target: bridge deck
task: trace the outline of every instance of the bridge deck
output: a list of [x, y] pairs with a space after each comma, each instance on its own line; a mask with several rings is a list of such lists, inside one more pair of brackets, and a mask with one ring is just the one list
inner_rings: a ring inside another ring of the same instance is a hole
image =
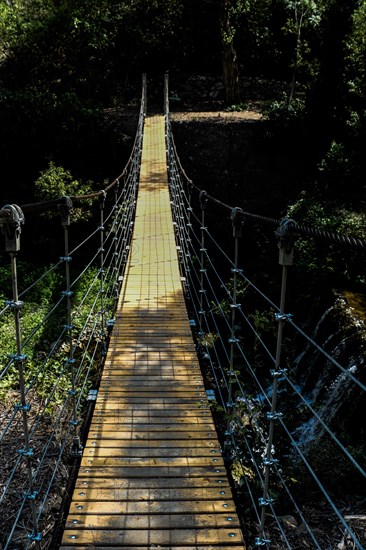
[[159, 547], [172, 549], [245, 548], [203, 383], [191, 333], [182, 290], [167, 182], [164, 130], [164, 117], [146, 118], [139, 191], [133, 239], [126, 274], [94, 414], [67, 520], [61, 548], [150, 548]]

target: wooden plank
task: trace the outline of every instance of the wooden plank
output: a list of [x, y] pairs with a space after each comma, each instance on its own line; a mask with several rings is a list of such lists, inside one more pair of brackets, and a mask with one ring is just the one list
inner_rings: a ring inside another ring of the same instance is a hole
[[205, 467], [197, 467], [187, 466], [173, 467], [165, 466], [164, 468], [150, 467], [139, 468], [131, 467], [114, 467], [100, 466], [96, 468], [92, 468], [88, 466], [81, 466], [79, 470], [79, 478], [91, 477], [98, 478], [136, 478], [141, 477], [145, 478], [154, 477], [162, 477], [166, 478], [173, 477], [195, 477], [224, 475], [225, 473], [225, 469], [221, 467], [213, 467], [209, 466]]
[[151, 514], [149, 515], [162, 514], [191, 514], [220, 513], [224, 512], [230, 514], [235, 514], [235, 508], [232, 501], [219, 501], [201, 500], [197, 501], [193, 499], [191, 500], [157, 501], [150, 500], [126, 502], [128, 501], [80, 501], [76, 500], [71, 503], [70, 510], [70, 514], [95, 514], [124, 515], [131, 514], [142, 515]]
[[137, 439], [141, 440], [142, 439], [149, 441], [154, 440], [185, 440], [187, 445], [188, 441], [196, 439], [199, 440], [208, 439], [217, 437], [214, 431], [209, 432], [207, 431], [177, 431], [169, 433], [162, 427], [160, 432], [141, 431], [133, 430], [135, 431], [121, 430], [117, 431], [113, 430], [109, 431], [105, 431], [93, 432], [89, 434], [89, 439], [95, 440], [99, 440], [103, 437], [104, 439], [123, 440], [128, 440], [133, 441]]
[[[133, 403], [120, 400], [118, 403], [118, 407], [119, 411], [128, 411], [132, 412], [137, 411], [171, 411], [173, 415], [175, 411], [187, 411], [187, 407], [185, 403], [170, 403], [172, 402], [154, 404], [150, 402], [144, 403]], [[97, 401], [95, 407], [96, 413], [101, 412], [116, 411], [115, 403], [104, 400], [103, 402]], [[207, 401], [202, 400], [198, 402], [196, 401], [190, 404], [189, 410], [198, 412], [201, 411], [210, 411], [210, 407]]]
[[[105, 448], [134, 449], [142, 449], [144, 450], [149, 449], [153, 450], [156, 448], [160, 449], [164, 448], [169, 449], [181, 449], [179, 448], [187, 449], [187, 440], [181, 440], [172, 439], [168, 440], [160, 439], [155, 440], [141, 439], [133, 439], [135, 440], [128, 439], [115, 441], [114, 439], [109, 439], [101, 438], [100, 440], [92, 439], [88, 439], [84, 449], [93, 448]], [[189, 441], [189, 449], [202, 449], [207, 448], [220, 450], [217, 440], [213, 439], [212, 440], [208, 439], [204, 440], [197, 439]], [[86, 449], [85, 454], [87, 453]]]
[[188, 466], [189, 467], [203, 467], [213, 465], [223, 466], [224, 464], [221, 456], [209, 457], [196, 456], [190, 457], [187, 456], [183, 457], [166, 457], [162, 456], [158, 457], [126, 457], [112, 456], [104, 457], [89, 455], [82, 457], [81, 465], [84, 466], [91, 464], [95, 467], [105, 466], [118, 467], [129, 467], [140, 468], [138, 467], [162, 468], [167, 466], [172, 467]]
[[222, 513], [216, 514], [163, 514], [149, 515], [134, 514], [128, 515], [117, 515], [87, 514], [89, 515], [73, 514], [69, 515], [66, 524], [66, 529], [133, 529], [141, 529], [145, 530], [160, 529], [185, 529], [235, 527], [240, 527], [237, 516], [232, 516]]
[[120, 488], [112, 488], [110, 489], [100, 488], [95, 489], [86, 487], [84, 488], [78, 488], [74, 490], [73, 500], [84, 501], [112, 501], [116, 500], [121, 501], [143, 501], [152, 500], [156, 502], [161, 501], [184, 500], [209, 500], [224, 501], [228, 496], [231, 498], [230, 491], [216, 487], [193, 487], [176, 489], [162, 488], [155, 488], [151, 489], [147, 488], [140, 489]]
[[[182, 545], [177, 546], [169, 544], [167, 548], [170, 550], [214, 550], [223, 549], [222, 545], [204, 544], [204, 546], [195, 544], [194, 546], [190, 546]], [[86, 546], [77, 544], [78, 545], [66, 546], [64, 545], [59, 548], [59, 550], [75, 550], [76, 547], [79, 550], [91, 550], [91, 548], [98, 548], [98, 550], [110, 550], [112, 546], [97, 545], [95, 544]], [[130, 544], [127, 548], [130, 550], [146, 550], [146, 546], [131, 546]], [[230, 545], [225, 547], [227, 548], [232, 546]], [[150, 548], [154, 548], [151, 545]], [[160, 548], [164, 548], [161, 545]], [[239, 548], [243, 548], [240, 545]]]
[[114, 545], [120, 548], [127, 547], [133, 545], [145, 545], [145, 548], [150, 548], [154, 545], [167, 545], [196, 544], [226, 544], [232, 547], [243, 544], [243, 539], [240, 529], [236, 528], [222, 528], [220, 529], [183, 529], [149, 530], [110, 530], [102, 529], [98, 530], [86, 529], [81, 530], [73, 529], [66, 529], [62, 540], [62, 544], [70, 544], [70, 540], [75, 540], [79, 544], [95, 544]]
[[105, 422], [107, 421], [99, 422], [97, 420], [91, 424], [91, 430], [100, 433], [104, 433], [110, 431], [114, 431], [123, 429], [131, 432], [151, 432], [149, 433], [165, 431], [169, 432], [174, 431], [179, 432], [183, 432], [192, 430], [201, 432], [205, 430], [213, 431], [215, 429], [212, 423], [200, 422], [188, 422], [174, 423], [172, 422], [163, 424], [155, 422], [155, 423], [150, 422], [150, 423], [134, 421], [129, 423], [125, 422]]
[[209, 411], [193, 410], [195, 411], [176, 410], [178, 411], [154, 410], [121, 411], [113, 409], [112, 410], [102, 411], [98, 411], [98, 414], [94, 414], [93, 423], [109, 423], [118, 422], [123, 423], [144, 422], [148, 423], [153, 422], [158, 422], [162, 424], [173, 422], [174, 423], [203, 423], [212, 422], [212, 417]]
[[[190, 458], [197, 457], [207, 457], [220, 456], [220, 450], [211, 449], [210, 447], [204, 448], [201, 447], [185, 449], [187, 448], [162, 448], [161, 446], [153, 448], [145, 448], [135, 447], [115, 448], [100, 446], [102, 447], [87, 447], [87, 449], [84, 453], [84, 458], [92, 457], [105, 458], [144, 458], [149, 457], [149, 458], [184, 457]], [[214, 450], [215, 453], [210, 452]]]
[[86, 478], [82, 480], [78, 479], [76, 482], [76, 488], [105, 488], [103, 489], [116, 488], [130, 489], [143, 488], [170, 488], [168, 489], [177, 488], [204, 487], [221, 487], [219, 488], [229, 487], [228, 482], [225, 476], [219, 477], [218, 473], [216, 477], [208, 477], [210, 476], [188, 479], [190, 478], [143, 478], [115, 479]]

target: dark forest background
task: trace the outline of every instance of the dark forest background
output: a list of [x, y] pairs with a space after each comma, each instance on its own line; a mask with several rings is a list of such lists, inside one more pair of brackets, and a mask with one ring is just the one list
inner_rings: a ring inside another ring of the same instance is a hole
[[[269, 122], [266, 131], [280, 140], [282, 150], [305, 160], [311, 176], [305, 186], [299, 173], [300, 210], [304, 216], [309, 200], [317, 202], [310, 217], [320, 209], [322, 216], [330, 219], [336, 209], [343, 208], [357, 216], [364, 212], [366, 81], [366, 2], [362, 0], [184, 0], [133, 0], [125, 1], [95, 0], [0, 0], [0, 148], [2, 203], [34, 201], [36, 191], [34, 183], [43, 171], [50, 170], [54, 181], [66, 178], [55, 169], [62, 166], [73, 185], [101, 187], [104, 179], [117, 173], [130, 150], [133, 131], [108, 123], [108, 113], [138, 104], [142, 71], [148, 73], [150, 101], [155, 93], [162, 95], [162, 74], [169, 69], [172, 85], [178, 87], [191, 74], [214, 75], [223, 82], [222, 91], [213, 98], [234, 109], [240, 109], [248, 99], [248, 90], [241, 85], [243, 77], [269, 83], [267, 91], [273, 90], [273, 98], [268, 93], [261, 107]], [[284, 94], [278, 95], [272, 81], [284, 83]], [[352, 230], [357, 232], [361, 222], [357, 219]]]

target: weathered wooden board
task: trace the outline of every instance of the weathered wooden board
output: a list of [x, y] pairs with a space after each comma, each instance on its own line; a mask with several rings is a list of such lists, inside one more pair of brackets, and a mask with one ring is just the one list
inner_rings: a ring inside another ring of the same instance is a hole
[[81, 466], [79, 470], [79, 478], [89, 478], [93, 477], [98, 478], [124, 478], [143, 477], [147, 478], [152, 477], [158, 478], [169, 477], [195, 477], [208, 476], [227, 475], [224, 467], [213, 467], [209, 466], [205, 467], [182, 466], [178, 467], [174, 467], [166, 466], [162, 468], [154, 467], [137, 467], [106, 467], [99, 466], [96, 468], [92, 468], [88, 466]]
[[128, 547], [132, 545], [145, 545], [145, 549], [158, 545], [165, 545], [171, 548], [171, 545], [192, 544], [225, 544], [231, 547], [238, 543], [243, 549], [243, 542], [241, 529], [235, 528], [189, 529], [182, 529], [136, 530], [112, 530], [100, 529], [96, 530], [90, 529], [66, 529], [63, 536], [62, 544], [69, 544], [72, 540], [79, 544], [101, 544], [118, 547], [119, 548]]
[[161, 488], [170, 488], [168, 489], [177, 488], [204, 487], [228, 487], [228, 481], [225, 476], [221, 476], [217, 475], [217, 477], [206, 477], [187, 479], [189, 478], [131, 478], [127, 479], [123, 478], [104, 479], [92, 478], [88, 479], [86, 478], [77, 480], [76, 484], [76, 488], [101, 488], [105, 489], [114, 488]]
[[202, 528], [239, 527], [238, 518], [227, 514], [214, 513], [216, 514], [164, 514], [146, 515], [136, 514], [124, 515], [90, 514], [86, 515], [74, 514], [69, 515], [66, 525], [66, 529], [82, 529], [86, 528], [95, 529], [166, 529], [168, 525], [170, 529], [189, 529]]
[[129, 502], [125, 501], [82, 501], [74, 500], [70, 508], [70, 514], [104, 514], [117, 515], [134, 514], [138, 515], [173, 514], [191, 514], [220, 513], [224, 512], [231, 515], [235, 513], [235, 508], [232, 501], [219, 501], [201, 500], [197, 501], [193, 499], [189, 500], [155, 501], [149, 500], [136, 502], [136, 501]]

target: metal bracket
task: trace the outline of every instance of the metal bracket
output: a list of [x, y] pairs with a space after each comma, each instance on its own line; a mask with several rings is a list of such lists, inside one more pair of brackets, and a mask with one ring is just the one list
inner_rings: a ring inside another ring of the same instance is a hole
[[263, 538], [259, 537], [256, 537], [255, 542], [255, 546], [265, 546], [269, 544], [270, 544], [271, 541], [268, 539]]
[[105, 206], [105, 202], [107, 194], [105, 190], [102, 190], [99, 196], [99, 202], [100, 210], [103, 210]]
[[42, 540], [42, 533], [40, 532], [36, 533], [32, 533], [27, 535], [27, 538], [32, 541], [39, 542]]
[[266, 498], [266, 499], [261, 497], [261, 498], [258, 499], [259, 506], [263, 507], [264, 506], [268, 506], [274, 502], [275, 501], [271, 498]]
[[23, 496], [24, 496], [24, 498], [31, 501], [33, 500], [33, 501], [37, 499], [39, 493], [37, 492], [39, 491], [33, 491], [33, 493], [27, 493], [25, 492]]
[[200, 205], [201, 210], [205, 210], [207, 205], [208, 197], [207, 192], [203, 190], [202, 190], [199, 195], [199, 199]]
[[20, 251], [20, 245], [21, 225], [24, 224], [24, 215], [20, 207], [14, 204], [10, 205], [5, 205], [0, 211], [0, 224], [2, 232], [5, 237], [6, 251], [14, 253]]
[[242, 236], [242, 227], [244, 223], [244, 215], [243, 211], [240, 207], [236, 207], [232, 209], [230, 217], [232, 222], [233, 228], [233, 237], [238, 238]]
[[67, 227], [71, 224], [70, 218], [71, 212], [73, 209], [73, 204], [71, 198], [68, 196], [63, 196], [64, 204], [57, 205], [61, 216], [61, 223], [63, 227]]
[[90, 389], [87, 396], [86, 400], [89, 401], [96, 401], [97, 399], [98, 394], [98, 390], [96, 389]]
[[34, 452], [33, 448], [31, 448], [27, 450], [23, 449], [20, 449], [17, 451], [19, 455], [27, 457], [32, 457], [34, 453]]
[[270, 465], [277, 464], [279, 462], [278, 459], [272, 459], [274, 458], [268, 459], [269, 458], [264, 458], [263, 461], [263, 465], [268, 466], [272, 466]]
[[284, 218], [286, 219], [281, 220], [280, 225], [275, 233], [279, 240], [278, 244], [279, 250], [279, 264], [284, 266], [288, 266], [293, 264], [294, 249], [294, 244], [296, 236], [293, 231], [291, 226], [297, 225], [292, 219]]
[[13, 309], [21, 309], [24, 305], [24, 301], [18, 300], [17, 301], [11, 300], [6, 300], [5, 303], [8, 306]]
[[278, 378], [287, 374], [288, 370], [289, 369], [283, 368], [285, 369], [280, 369], [276, 371], [277, 370], [272, 369], [270, 372], [270, 373], [273, 377]]
[[279, 412], [275, 412], [275, 413], [268, 412], [267, 415], [267, 419], [270, 420], [276, 420], [283, 417], [283, 413]]
[[23, 404], [25, 405], [20, 404], [16, 404], [14, 407], [14, 409], [16, 412], [21, 411], [29, 412], [31, 408], [31, 405], [29, 404]]
[[11, 354], [7, 357], [12, 360], [16, 362], [22, 362], [26, 361], [28, 356], [25, 354], [19, 355], [15, 354]]
[[289, 321], [293, 316], [293, 314], [289, 313], [288, 314], [284, 313], [275, 313], [274, 316], [276, 321]]
[[79, 436], [74, 436], [73, 439], [71, 450], [70, 452], [73, 457], [78, 457], [82, 454], [83, 448], [80, 442], [80, 440]]

